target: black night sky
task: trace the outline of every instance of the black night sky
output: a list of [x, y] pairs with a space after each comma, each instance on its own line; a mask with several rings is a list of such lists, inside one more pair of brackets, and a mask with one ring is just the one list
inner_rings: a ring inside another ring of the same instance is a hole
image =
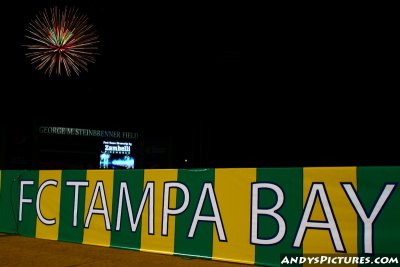
[[226, 7], [186, 6], [159, 5], [139, 6], [97, 1], [66, 1], [67, 5], [78, 7], [82, 13], [87, 15], [96, 28], [101, 42], [96, 64], [89, 67], [90, 71], [78, 77], [66, 78], [49, 78], [34, 70], [24, 55], [25, 49], [21, 46], [29, 41], [23, 37], [29, 21], [45, 8], [66, 5], [61, 1], [31, 1], [23, 5], [16, 4], [9, 8], [7, 17], [13, 28], [6, 28], [10, 43], [2, 44], [7, 47], [7, 61], [10, 66], [7, 70], [7, 76], [20, 77], [25, 79], [16, 79], [26, 93], [36, 96], [44, 96], [58, 91], [72, 99], [81, 98], [103, 97], [104, 93], [123, 97], [132, 90], [136, 96], [155, 98], [153, 91], [169, 97], [181, 88], [194, 98], [205, 88], [216, 85], [227, 80], [233, 85], [238, 81], [231, 81], [239, 72], [241, 53], [243, 25], [237, 9]]
[[[363, 165], [399, 165], [398, 101], [395, 92], [399, 86], [397, 68], [398, 61], [397, 42], [392, 30], [394, 23], [391, 17], [353, 10], [328, 13], [324, 7], [318, 13], [292, 6], [247, 6], [230, 4], [176, 4], [92, 1], [41, 1], [13, 2], [2, 7], [2, 103], [7, 102], [11, 108], [2, 104], [2, 168], [12, 167], [7, 161], [13, 136], [20, 134], [27, 139], [23, 149], [28, 156], [35, 153], [31, 135], [37, 125], [50, 125], [107, 129], [136, 129], [153, 138], [168, 136], [169, 144], [173, 151], [168, 167], [265, 167]], [[79, 8], [95, 26], [101, 42], [96, 64], [89, 65], [89, 71], [78, 77], [47, 77], [41, 72], [36, 71], [25, 56], [25, 30], [30, 20], [39, 12], [55, 5], [63, 7], [66, 3]], [[28, 163], [22, 167], [37, 168], [38, 164]], [[182, 165], [183, 158], [189, 158], [190, 164]]]

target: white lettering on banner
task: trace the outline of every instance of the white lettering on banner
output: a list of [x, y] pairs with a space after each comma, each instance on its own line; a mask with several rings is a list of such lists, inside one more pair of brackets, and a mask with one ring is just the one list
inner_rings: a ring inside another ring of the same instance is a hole
[[[313, 183], [311, 187], [310, 192], [306, 201], [305, 207], [302, 218], [295, 240], [293, 244], [294, 247], [300, 247], [302, 243], [305, 233], [308, 228], [313, 229], [326, 230], [330, 230], [330, 235], [333, 240], [335, 251], [340, 252], [345, 252], [345, 250], [341, 236], [326, 192], [325, 188], [324, 183]], [[311, 215], [317, 196], [319, 196], [320, 202], [327, 221], [325, 222], [314, 221], [310, 221]]]
[[[108, 207], [105, 194], [103, 182], [102, 181], [98, 181], [97, 180], [96, 185], [91, 201], [90, 206], [87, 217], [85, 221], [85, 228], [88, 228], [90, 224], [90, 220], [91, 220], [93, 214], [97, 214], [102, 215], [104, 216], [105, 224], [107, 230], [111, 230], [110, 224], [110, 220], [109, 216]], [[94, 208], [96, 201], [97, 197], [100, 192], [100, 194], [102, 207], [103, 208], [99, 209]]]
[[363, 222], [363, 230], [364, 232], [363, 237], [364, 241], [363, 245], [364, 249], [364, 253], [373, 254], [373, 225], [383, 207], [386, 203], [389, 197], [395, 188], [396, 184], [387, 184], [380, 195], [368, 217], [363, 206], [360, 201], [354, 188], [352, 184], [348, 183], [342, 183], [342, 186], [345, 190], [346, 194], [350, 200], [351, 203], [359, 216]]
[[[227, 241], [222, 221], [217, 202], [213, 188], [212, 183], [204, 183], [199, 202], [197, 206], [196, 210], [190, 229], [188, 236], [189, 238], [193, 238], [199, 220], [200, 221], [215, 222], [217, 230], [219, 241]], [[214, 216], [206, 216], [200, 215], [207, 193], [210, 199], [211, 205], [213, 212]]]
[[136, 217], [134, 220], [129, 192], [127, 185], [127, 182], [120, 182], [120, 188], [118, 206], [116, 227], [115, 230], [120, 232], [121, 223], [121, 219], [123, 199], [125, 199], [125, 203], [127, 207], [128, 215], [130, 221], [131, 231], [135, 233], [140, 219], [147, 199], [149, 199], [149, 203], [148, 207], [149, 211], [149, 216], [148, 223], [149, 221], [148, 230], [148, 234], [154, 234], [154, 182], [147, 182]]
[[[178, 216], [186, 211], [190, 202], [190, 189], [185, 184], [178, 182], [165, 182], [163, 186], [163, 203], [155, 203], [155, 181], [147, 182], [140, 200], [140, 204], [135, 215], [132, 208], [131, 197], [127, 181], [121, 181], [119, 189], [119, 195], [114, 198], [117, 202], [117, 212], [113, 224], [115, 231], [120, 231], [124, 202], [128, 213], [131, 231], [135, 233], [141, 219], [147, 201], [148, 203], [148, 234], [154, 234], [154, 219], [155, 205], [162, 205], [162, 217], [161, 233], [164, 237], [168, 235], [168, 226], [169, 216]], [[284, 192], [278, 185], [270, 183], [256, 183], [251, 183], [251, 201], [250, 222], [251, 226], [249, 239], [251, 244], [267, 246], [275, 245], [285, 238], [287, 225], [283, 216], [277, 212], [284, 206], [285, 197]], [[306, 202], [297, 232], [293, 242], [293, 247], [300, 248], [308, 229], [328, 230], [334, 247], [337, 252], [342, 252], [346, 251], [324, 183], [312, 183]], [[373, 241], [374, 236], [373, 227], [397, 185], [396, 183], [387, 183], [377, 197], [374, 205], [368, 213], [361, 202], [354, 186], [350, 183], [341, 183], [343, 189], [357, 214], [363, 222], [363, 253], [374, 254]], [[197, 226], [200, 221], [215, 223], [219, 241], [228, 242], [217, 200], [212, 183], [206, 182], [203, 186], [196, 208], [187, 237], [194, 238]], [[106, 195], [103, 181], [97, 181], [91, 198], [86, 217], [83, 222], [85, 229], [89, 227], [93, 214], [103, 215], [106, 229], [111, 231], [111, 224], [108, 206]], [[49, 179], [43, 182], [37, 190], [36, 197], [36, 212], [40, 221], [47, 225], [56, 224], [56, 219], [49, 219], [44, 217], [40, 209], [40, 204], [46, 201], [46, 194], [41, 194], [47, 186], [59, 186], [57, 181]], [[65, 181], [65, 186], [72, 186], [74, 190], [73, 216], [72, 227], [78, 226], [79, 193], [83, 193], [82, 188], [89, 186], [89, 181], [72, 181]], [[276, 220], [278, 229], [274, 237], [262, 238], [259, 232], [260, 216], [268, 216]], [[33, 199], [24, 196], [25, 187], [35, 185], [33, 180], [21, 180], [20, 184], [19, 197], [19, 212], [18, 221], [22, 222], [24, 204], [31, 204]], [[259, 208], [261, 190], [270, 190], [276, 195], [276, 201], [273, 207], [265, 208]], [[315, 202], [319, 200], [325, 217], [325, 221], [312, 221], [311, 217]], [[171, 207], [171, 189], [180, 190], [183, 194], [183, 200], [179, 207]], [[201, 215], [207, 197], [211, 203], [212, 215]], [[101, 208], [95, 208], [95, 203], [100, 195]], [[244, 216], [242, 213], [237, 216]]]
[[[272, 245], [280, 242], [284, 238], [286, 230], [286, 225], [284, 220], [282, 216], [275, 212], [280, 209], [284, 202], [284, 194], [281, 188], [275, 184], [267, 183], [252, 183], [252, 195], [251, 218], [251, 243], [259, 245]], [[259, 215], [267, 215], [273, 217], [278, 223], [278, 229], [277, 234], [273, 237], [269, 239], [262, 239], [258, 237], [258, 219]], [[276, 197], [276, 204], [272, 208], [266, 209], [261, 209], [258, 207], [259, 199], [259, 189], [270, 189], [275, 193]]]
[[42, 184], [39, 188], [37, 195], [36, 202], [36, 207], [37, 215], [39, 219], [43, 224], [48, 225], [53, 225], [56, 223], [56, 219], [55, 218], [51, 219], [46, 219], [41, 212], [40, 206], [42, 191], [43, 193], [44, 188], [51, 185], [57, 187], [58, 183], [58, 181], [54, 180], [46, 180], [46, 181], [42, 183]]
[[24, 186], [27, 185], [33, 185], [34, 183], [34, 181], [21, 181], [20, 188], [20, 193], [19, 210], [19, 219], [20, 223], [22, 221], [22, 217], [23, 213], [22, 211], [23, 203], [26, 203], [31, 204], [32, 203], [32, 199], [25, 199], [23, 196], [24, 190]]
[[[168, 233], [168, 216], [171, 215], [178, 215], [185, 211], [189, 203], [189, 199], [190, 197], [188, 189], [184, 184], [177, 182], [168, 182], [164, 183], [164, 192], [163, 205], [162, 226], [162, 235], [167, 237]], [[176, 209], [171, 209], [169, 208], [170, 190], [172, 188], [179, 188], [184, 194], [184, 201], [181, 207]]]
[[68, 186], [73, 186], [75, 187], [74, 192], [74, 197], [73, 216], [73, 226], [76, 227], [77, 225], [77, 215], [79, 199], [79, 187], [87, 187], [89, 186], [89, 182], [87, 181], [67, 181], [66, 184]]

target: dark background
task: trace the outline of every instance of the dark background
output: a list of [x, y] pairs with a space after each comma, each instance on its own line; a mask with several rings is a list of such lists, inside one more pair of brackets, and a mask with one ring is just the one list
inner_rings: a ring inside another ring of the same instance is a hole
[[[214, 4], [141, 4], [121, 2], [67, 1], [69, 6], [77, 6], [95, 26], [101, 42], [96, 64], [89, 65], [89, 71], [78, 77], [47, 77], [41, 72], [36, 71], [25, 56], [25, 30], [29, 22], [39, 11], [55, 5], [64, 6], [66, 1], [36, 1], [7, 3], [2, 8], [2, 72], [1, 107], [2, 111], [1, 138], [1, 168], [52, 168], [43, 164], [38, 156], [41, 145], [37, 138], [37, 127], [41, 125], [138, 131], [143, 135], [143, 154], [147, 146], [157, 145], [168, 148], [163, 160], [148, 158], [142, 162], [142, 167], [262, 167], [368, 165], [396, 165], [400, 164], [398, 118], [398, 43], [396, 33], [396, 17], [390, 14], [391, 7], [363, 6], [263, 6], [226, 3]], [[52, 158], [58, 159], [60, 168], [97, 166], [89, 157], [71, 161], [56, 152]], [[88, 139], [74, 140], [74, 144], [81, 142], [83, 148]], [[64, 139], [56, 142], [67, 144], [71, 140]]]
[[[4, 9], [6, 28], [5, 40], [2, 44], [5, 49], [7, 80], [13, 78], [14, 86], [18, 86], [18, 94], [22, 92], [27, 96], [38, 98], [48, 97], [52, 100], [59, 101], [62, 96], [74, 102], [81, 100], [91, 108], [105, 106], [124, 109], [124, 106], [134, 107], [146, 101], [150, 105], [163, 98], [163, 103], [178, 97], [175, 93], [179, 92], [179, 97], [188, 102], [200, 97], [205, 100], [204, 90], [211, 87], [216, 88], [228, 84], [237, 88], [236, 83], [241, 79], [240, 75], [241, 49], [243, 41], [244, 19], [238, 7], [222, 6], [170, 5], [141, 5], [104, 2], [100, 1], [28, 1], [23, 4], [17, 2]], [[24, 37], [28, 22], [45, 8], [56, 6], [64, 7], [66, 3], [70, 6], [78, 7], [81, 12], [89, 17], [89, 21], [94, 25], [100, 40], [99, 54], [96, 64], [90, 66], [90, 71], [78, 77], [47, 77], [34, 69], [24, 55], [26, 49], [22, 46], [30, 41]], [[134, 94], [127, 98], [128, 93]]]

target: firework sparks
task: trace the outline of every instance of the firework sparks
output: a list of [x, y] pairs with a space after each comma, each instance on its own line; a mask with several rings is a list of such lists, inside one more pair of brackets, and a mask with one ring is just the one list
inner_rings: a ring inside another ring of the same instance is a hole
[[88, 71], [87, 67], [89, 63], [94, 63], [97, 48], [98, 38], [93, 28], [93, 25], [89, 24], [87, 16], [80, 14], [77, 8], [71, 8], [65, 7], [63, 11], [56, 6], [49, 11], [46, 9], [35, 17], [28, 25], [26, 37], [33, 43], [26, 45], [28, 50], [27, 57], [30, 58], [32, 64], [39, 70], [44, 70], [49, 76], [53, 73], [61, 76], [64, 72], [67, 76], [71, 76], [72, 71], [78, 75], [84, 70]]

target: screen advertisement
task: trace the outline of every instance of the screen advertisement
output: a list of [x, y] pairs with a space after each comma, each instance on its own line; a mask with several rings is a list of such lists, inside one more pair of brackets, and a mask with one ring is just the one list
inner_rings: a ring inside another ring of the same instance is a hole
[[133, 149], [131, 142], [109, 141], [102, 141], [102, 148], [100, 154], [99, 169], [135, 169], [135, 160], [132, 149]]

